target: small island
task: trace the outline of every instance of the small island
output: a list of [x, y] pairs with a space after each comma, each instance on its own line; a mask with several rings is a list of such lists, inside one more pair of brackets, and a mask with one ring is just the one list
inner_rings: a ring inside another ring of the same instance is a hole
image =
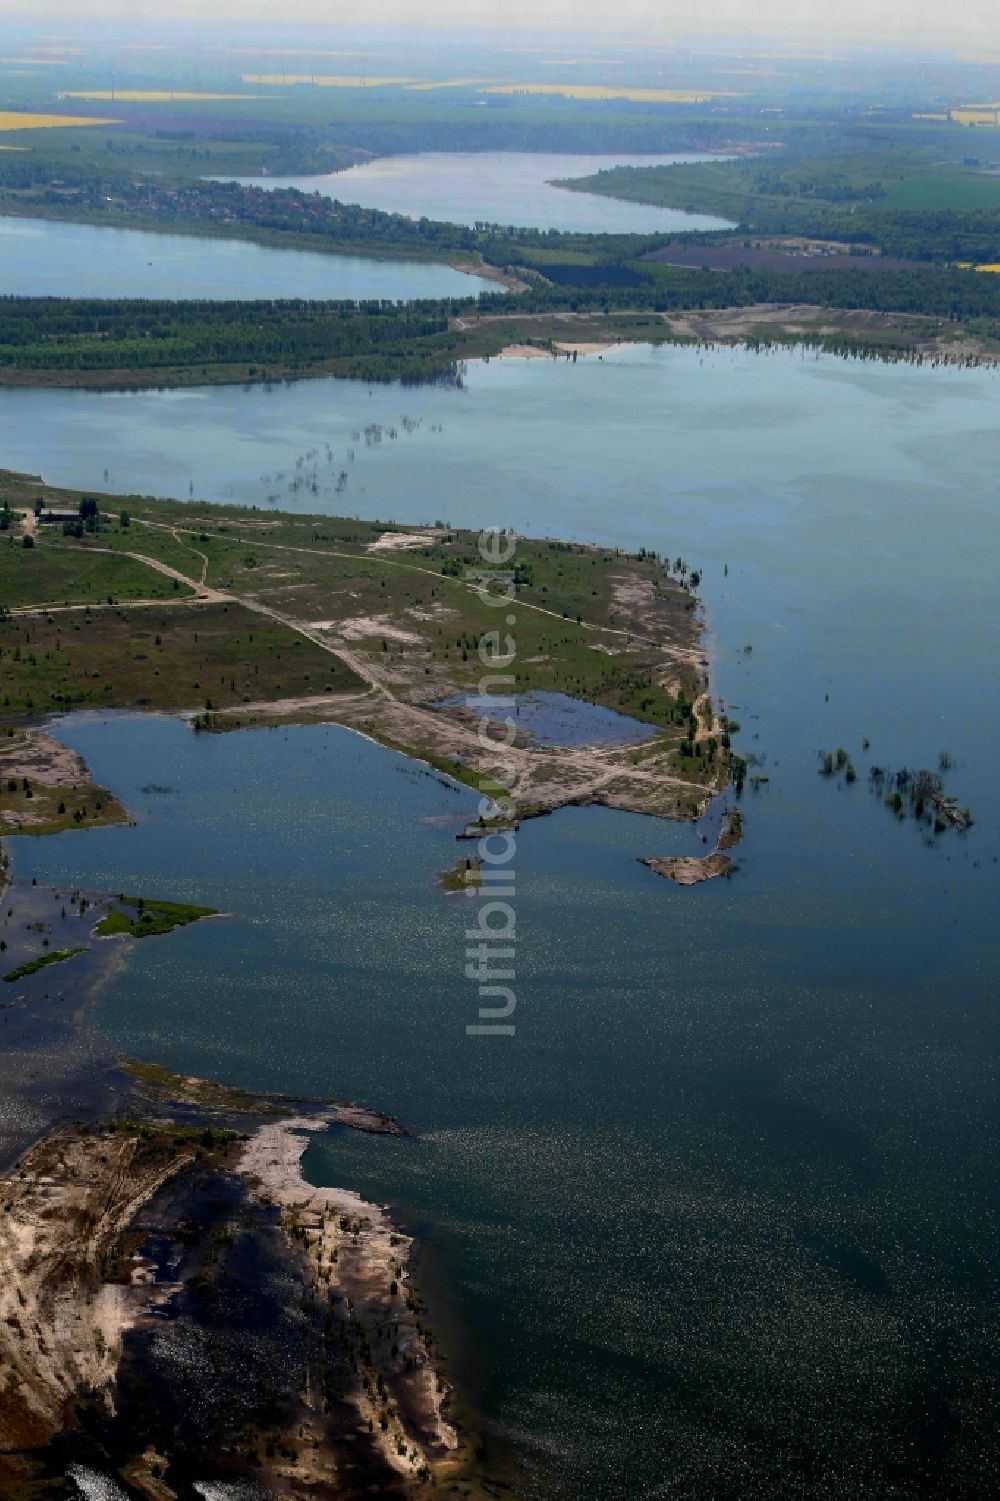
[[[954, 764], [950, 754], [945, 751], [939, 754], [937, 769], [904, 767], [895, 769], [873, 762], [867, 767], [867, 784], [872, 796], [901, 822], [909, 819], [937, 836], [949, 830], [965, 831], [972, 826], [973, 818], [970, 808], [959, 804], [957, 797], [945, 791], [945, 777]], [[820, 752], [820, 775], [836, 785], [852, 786], [859, 778], [849, 751], [841, 746], [834, 751]], [[868, 754], [870, 747], [867, 738], [862, 745], [863, 754]]]
[[461, 857], [453, 867], [440, 873], [438, 880], [441, 890], [447, 893], [472, 892], [481, 889], [482, 883], [480, 871], [482, 861], [477, 857]]
[[735, 806], [724, 810], [714, 849], [708, 854], [701, 856], [640, 857], [640, 862], [652, 869], [655, 873], [683, 886], [690, 886], [722, 876], [729, 876], [738, 868], [736, 863], [726, 852], [739, 843], [742, 837], [743, 825], [741, 810]]
[[100, 937], [126, 935], [136, 939], [165, 934], [203, 919], [220, 915], [217, 910], [211, 907], [149, 899], [121, 894], [117, 903], [98, 922], [94, 931]]

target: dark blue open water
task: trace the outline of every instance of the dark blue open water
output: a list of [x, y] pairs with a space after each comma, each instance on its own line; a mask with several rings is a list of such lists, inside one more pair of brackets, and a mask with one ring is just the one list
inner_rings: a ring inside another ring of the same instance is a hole
[[[685, 890], [654, 877], [635, 857], [702, 849], [696, 831], [602, 810], [571, 810], [525, 825], [518, 843], [517, 1037], [475, 1041], [463, 1032], [475, 1000], [462, 974], [466, 901], [434, 890], [471, 799], [396, 756], [335, 727], [196, 737], [169, 719], [75, 720], [61, 732], [143, 819], [139, 826], [15, 844], [22, 874], [209, 902], [241, 914], [143, 944], [99, 1007], [99, 1023], [129, 1051], [245, 1084], [353, 1096], [395, 1113], [420, 1132], [417, 1141], [339, 1138], [310, 1148], [309, 1173], [397, 1204], [423, 1235], [458, 1331], [457, 1365], [489, 1424], [527, 1465], [533, 1493], [566, 1497], [971, 1497], [989, 1492], [994, 1467], [996, 1152], [997, 613], [996, 376], [773, 357], [632, 351], [618, 363], [476, 367], [465, 391], [408, 392], [315, 384], [289, 395], [302, 427], [281, 444], [419, 401], [424, 427], [357, 458], [373, 497], [357, 509], [503, 522], [680, 552], [703, 570], [718, 682], [768, 783], [744, 796], [746, 834], [735, 878]], [[976, 816], [973, 830], [926, 842], [912, 823], [899, 824], [866, 790], [868, 763], [934, 766], [942, 749], [955, 759], [948, 785]], [[73, 405], [65, 393], [36, 393], [22, 406], [2, 395], [0, 416], [22, 410], [17, 467], [59, 469], [71, 455], [38, 442]], [[143, 397], [113, 461], [126, 468], [147, 453], [150, 489], [173, 408]], [[818, 750], [847, 746], [861, 774], [853, 789], [817, 776]], [[220, 494], [246, 459], [238, 432], [208, 474]], [[276, 423], [287, 394], [231, 393]], [[201, 403], [208, 434], [232, 398]]]

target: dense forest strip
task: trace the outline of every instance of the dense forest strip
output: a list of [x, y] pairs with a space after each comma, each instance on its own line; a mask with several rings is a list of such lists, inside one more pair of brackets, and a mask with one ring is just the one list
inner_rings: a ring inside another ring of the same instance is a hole
[[[906, 354], [992, 361], [1000, 345], [1000, 286], [997, 278], [963, 271], [817, 272], [800, 275], [763, 271], [702, 272], [668, 267], [672, 275], [654, 287], [630, 284], [590, 288], [538, 285], [519, 295], [394, 304], [374, 302], [197, 302], [0, 297], [0, 384], [120, 387], [258, 381], [329, 375], [377, 381], [453, 377], [461, 361], [498, 354], [509, 344], [531, 341], [550, 348], [561, 342], [619, 341], [652, 342], [692, 338], [753, 337], [795, 342], [805, 338], [829, 350], [895, 358]], [[710, 328], [712, 313], [770, 308], [761, 331], [747, 327]], [[807, 307], [828, 314], [803, 321], [800, 310]], [[701, 314], [704, 332], [693, 329]]]

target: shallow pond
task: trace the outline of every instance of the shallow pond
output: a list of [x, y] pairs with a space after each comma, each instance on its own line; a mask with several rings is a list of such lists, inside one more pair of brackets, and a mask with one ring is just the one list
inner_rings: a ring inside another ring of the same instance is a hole
[[537, 744], [545, 746], [604, 746], [634, 743], [653, 737], [657, 732], [656, 727], [601, 705], [587, 703], [560, 692], [534, 690], [516, 695], [510, 708], [504, 703], [499, 706], [491, 697], [458, 696], [440, 701], [441, 705], [463, 704], [473, 713], [500, 718], [512, 715], [518, 731], [528, 734]]

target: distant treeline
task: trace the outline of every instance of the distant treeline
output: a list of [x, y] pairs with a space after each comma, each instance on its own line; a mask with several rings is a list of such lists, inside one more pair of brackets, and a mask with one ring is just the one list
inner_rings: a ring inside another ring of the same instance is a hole
[[522, 254], [537, 251], [587, 256], [612, 265], [632, 260], [663, 245], [664, 235], [588, 234], [536, 230], [483, 222], [473, 227], [382, 211], [342, 202], [324, 193], [212, 180], [138, 180], [135, 176], [98, 172], [85, 163], [52, 175], [51, 166], [31, 158], [0, 154], [0, 211], [57, 217], [167, 231], [176, 229], [232, 237], [262, 237], [301, 246], [422, 257], [476, 256], [500, 267], [518, 263]]
[[[818, 238], [877, 248], [890, 257], [935, 262], [992, 262], [1000, 258], [1000, 192], [996, 204], [982, 204], [991, 194], [991, 180], [964, 166], [937, 167], [923, 152], [886, 141], [867, 141], [856, 131], [848, 152], [806, 153], [795, 149], [725, 162], [691, 163], [660, 167], [620, 167], [574, 181], [579, 190], [650, 204], [718, 215], [736, 224], [741, 232]], [[902, 193], [911, 199], [909, 206], [897, 205], [893, 199]], [[935, 194], [946, 194], [947, 206], [933, 203]]]
[[[551, 285], [536, 282], [524, 293], [408, 304], [298, 301], [234, 302], [0, 298], [0, 370], [94, 372], [185, 368], [206, 375], [216, 366], [239, 366], [255, 380], [324, 369], [374, 380], [422, 376], [447, 368], [461, 358], [493, 352], [503, 341], [503, 323], [475, 323], [476, 312], [505, 313], [513, 326], [521, 315], [565, 312], [648, 313], [746, 306], [759, 303], [824, 305], [834, 309], [860, 309], [899, 314], [929, 314], [995, 338], [1000, 332], [1000, 277], [936, 267], [886, 271], [816, 271], [800, 274], [741, 269], [726, 273], [669, 268], [652, 284]], [[615, 267], [565, 267], [566, 275], [614, 274]], [[473, 324], [468, 330], [455, 324], [462, 315]]]
[[[804, 272], [750, 268], [716, 271], [659, 265], [653, 286], [589, 287], [580, 284], [553, 286], [535, 283], [521, 294], [489, 298], [490, 311], [524, 311], [649, 309], [663, 313], [685, 308], [704, 309], [745, 306], [757, 303], [803, 303], [839, 309], [852, 308], [891, 313], [922, 314], [955, 321], [1000, 320], [1000, 276], [941, 266], [919, 266], [882, 270], [849, 268], [826, 270], [813, 268]], [[565, 275], [590, 269], [565, 267]]]
[[178, 368], [208, 369], [220, 365], [247, 366], [249, 375], [263, 379], [271, 366], [276, 375], [342, 360], [352, 361], [352, 370], [376, 379], [422, 372], [434, 364], [448, 364], [449, 316], [456, 308], [475, 309], [475, 303], [424, 302], [401, 305], [373, 302], [159, 302], [132, 300], [109, 301], [0, 297], [0, 367], [46, 371], [103, 371]]
[[[79, 180], [38, 180], [40, 167], [13, 154], [0, 158], [0, 207], [72, 218], [240, 237], [255, 236], [276, 242], [389, 255], [444, 259], [481, 256], [486, 263], [520, 274], [527, 265], [537, 279], [521, 305], [544, 309], [569, 306], [603, 306], [593, 293], [628, 294], [629, 305], [666, 311], [673, 307], [741, 305], [749, 301], [805, 301], [833, 306], [922, 313], [957, 319], [1000, 317], [1000, 278], [959, 269], [949, 262], [1000, 257], [1000, 211], [963, 214], [916, 211], [885, 216], [882, 246], [925, 264], [906, 267], [824, 269], [811, 262], [807, 280], [789, 257], [789, 269], [742, 268], [726, 272], [676, 267], [644, 259], [671, 239], [662, 235], [592, 235], [481, 224], [473, 228], [366, 209], [295, 189], [270, 190], [231, 183], [143, 183], [81, 174]], [[931, 239], [949, 264], [926, 264]], [[710, 243], [720, 236], [703, 233], [687, 237], [691, 243]], [[863, 243], [863, 215], [848, 242]]]

